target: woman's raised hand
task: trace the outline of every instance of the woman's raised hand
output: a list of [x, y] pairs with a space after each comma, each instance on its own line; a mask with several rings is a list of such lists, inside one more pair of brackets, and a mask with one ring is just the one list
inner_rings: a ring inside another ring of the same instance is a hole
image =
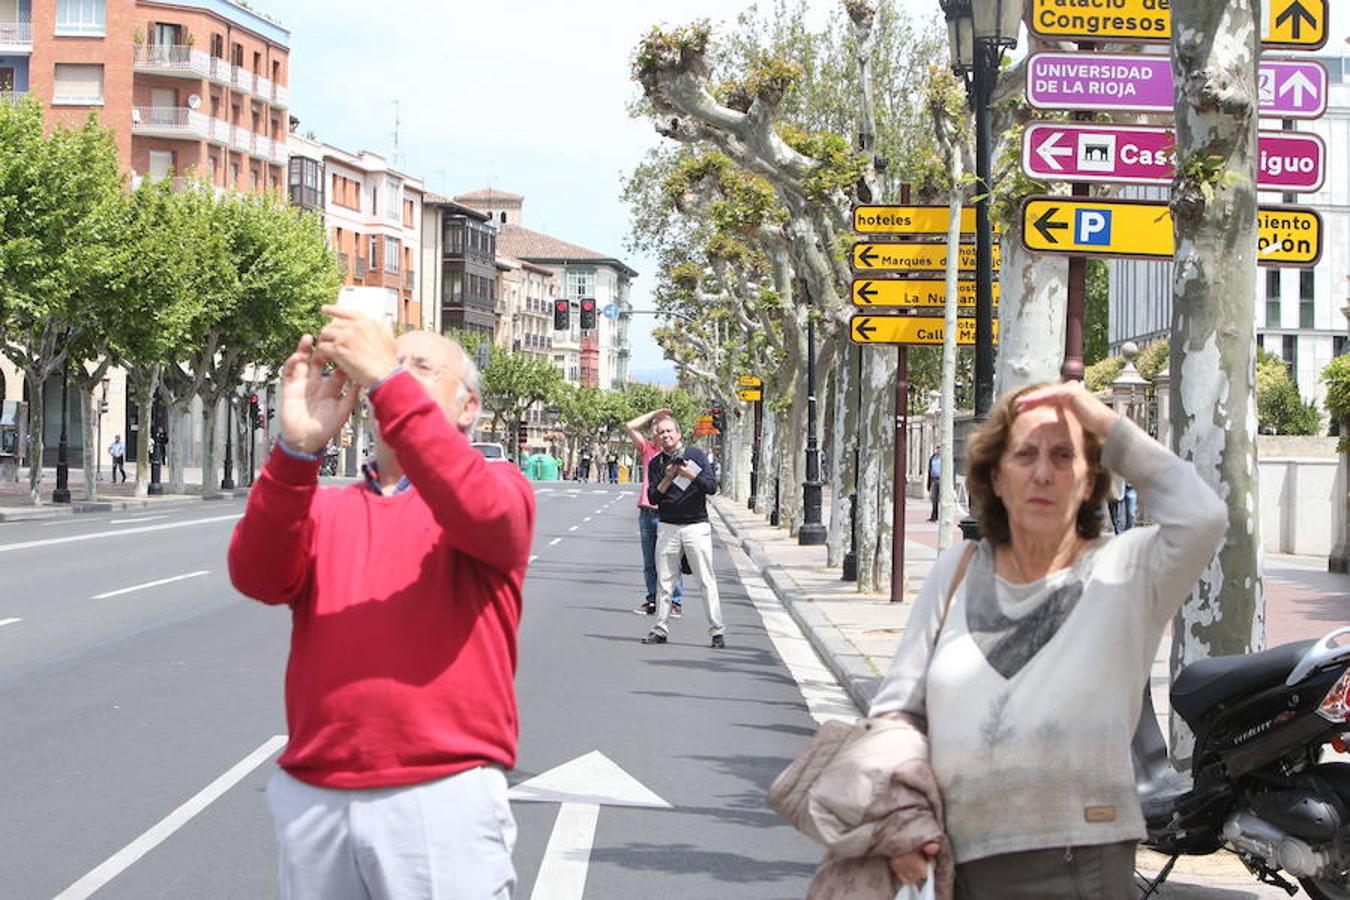
[[1086, 389], [1083, 383], [1078, 381], [1070, 381], [1037, 389], [1020, 396], [1017, 401], [1017, 409], [1019, 413], [1038, 406], [1054, 405], [1075, 416], [1086, 431], [1103, 438], [1119, 418], [1119, 414]]

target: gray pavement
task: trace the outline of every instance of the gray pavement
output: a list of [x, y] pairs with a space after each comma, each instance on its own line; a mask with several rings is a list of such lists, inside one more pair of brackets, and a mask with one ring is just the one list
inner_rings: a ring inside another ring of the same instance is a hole
[[[859, 593], [854, 583], [841, 581], [839, 568], [827, 568], [824, 547], [802, 547], [784, 528], [769, 526], [767, 518], [748, 510], [745, 503], [719, 495], [713, 505], [732, 542], [741, 544], [830, 670], [860, 710], [865, 710], [892, 658], [904, 630], [912, 601], [937, 556], [937, 525], [927, 522], [928, 502], [911, 500], [906, 506], [906, 598], [892, 604], [888, 594]], [[1319, 636], [1350, 621], [1350, 576], [1329, 574], [1311, 558], [1266, 556], [1268, 632], [1283, 642]], [[1257, 883], [1235, 856], [1223, 852], [1209, 857], [1182, 859], [1158, 897], [1223, 899], [1286, 898], [1284, 890]], [[1164, 638], [1153, 671], [1153, 701], [1165, 734], [1167, 730], [1170, 638]], [[1141, 872], [1157, 874], [1166, 859], [1141, 849], [1138, 865]], [[828, 506], [822, 518], [828, 521]]]

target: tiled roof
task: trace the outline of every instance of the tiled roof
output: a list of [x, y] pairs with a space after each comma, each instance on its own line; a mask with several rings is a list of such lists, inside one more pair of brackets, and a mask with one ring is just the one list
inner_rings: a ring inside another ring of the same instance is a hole
[[488, 188], [459, 195], [453, 198], [460, 203], [482, 202], [523, 202], [525, 196]]
[[639, 274], [614, 257], [512, 224], [501, 224], [497, 241], [498, 252], [521, 260], [539, 262], [593, 261], [607, 263], [633, 276]]

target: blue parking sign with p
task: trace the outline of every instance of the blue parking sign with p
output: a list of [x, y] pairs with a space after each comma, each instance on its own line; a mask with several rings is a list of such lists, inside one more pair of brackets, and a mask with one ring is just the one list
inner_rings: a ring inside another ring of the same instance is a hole
[[1075, 212], [1075, 243], [1082, 245], [1097, 246], [1109, 246], [1111, 242], [1111, 228], [1112, 210], [1105, 209], [1079, 208]]

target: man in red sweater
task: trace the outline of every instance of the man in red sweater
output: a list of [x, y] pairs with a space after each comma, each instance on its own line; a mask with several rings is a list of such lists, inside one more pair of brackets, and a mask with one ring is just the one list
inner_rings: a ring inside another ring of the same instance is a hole
[[[479, 412], [478, 373], [457, 344], [427, 331], [404, 334], [396, 341], [383, 325], [348, 310], [324, 307], [332, 319], [316, 340], [304, 335], [282, 370], [281, 439], [250, 494], [228, 552], [231, 581], [247, 597], [291, 607], [292, 635], [285, 690], [289, 741], [267, 790], [280, 850], [281, 897], [288, 899], [431, 898], [478, 900], [509, 897], [515, 877], [511, 856], [515, 835], [504, 772], [515, 764], [518, 728], [514, 686], [521, 598], [534, 523], [534, 492], [515, 466], [488, 465], [466, 438]], [[377, 427], [376, 454], [363, 485], [318, 489], [317, 474], [323, 449], [349, 416], [361, 390], [365, 388]]]

